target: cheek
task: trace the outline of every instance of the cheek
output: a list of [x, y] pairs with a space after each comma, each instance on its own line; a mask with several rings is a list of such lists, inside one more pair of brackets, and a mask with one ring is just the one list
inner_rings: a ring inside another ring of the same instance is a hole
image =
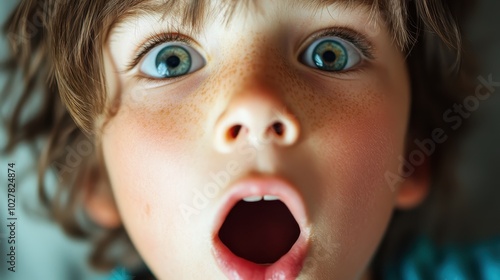
[[[340, 186], [352, 186], [345, 190], [347, 195], [353, 194], [359, 198], [372, 196], [375, 192], [382, 192], [388, 195], [392, 194], [389, 185], [385, 184], [384, 175], [386, 171], [392, 170], [397, 163], [397, 156], [403, 152], [406, 129], [406, 113], [399, 108], [407, 106], [401, 104], [397, 105], [383, 98], [371, 102], [357, 114], [352, 114], [340, 123], [332, 125], [332, 129], [326, 129], [330, 132], [324, 134], [324, 145], [333, 146], [332, 152], [328, 160], [333, 168], [335, 180]], [[379, 91], [373, 94], [381, 94]]]
[[343, 218], [343, 222], [352, 229], [354, 225], [361, 225], [367, 221], [374, 226], [379, 222], [384, 226], [384, 220], [392, 209], [394, 204], [394, 192], [387, 183], [384, 176], [387, 171], [392, 170], [397, 166], [397, 154], [403, 152], [403, 147], [405, 131], [402, 126], [394, 123], [387, 112], [381, 111], [362, 116], [353, 117], [345, 123], [344, 129], [336, 135], [330, 143], [338, 147], [326, 161], [331, 163], [332, 170], [328, 179], [332, 187], [332, 192], [325, 194], [334, 201], [338, 201], [338, 205], [333, 205], [329, 208]]
[[[323, 147], [315, 152], [324, 157], [323, 171], [319, 173], [325, 175], [325, 183], [329, 186], [323, 189], [323, 195], [341, 203], [342, 207], [335, 209], [349, 216], [371, 211], [378, 199], [383, 199], [388, 206], [383, 208], [392, 207], [394, 193], [385, 180], [385, 171], [394, 170], [398, 165], [397, 156], [403, 152], [403, 146], [406, 128], [406, 123], [402, 121], [403, 117], [385, 106], [378, 105], [362, 114], [355, 114], [338, 123], [332, 123], [317, 134], [320, 139], [317, 147]], [[325, 205], [329, 208], [336, 207], [335, 205]]]
[[[395, 193], [384, 177], [386, 171], [397, 170], [399, 155], [403, 154], [407, 125], [409, 105], [409, 90], [405, 84], [394, 83], [386, 85], [374, 81], [369, 85], [347, 83], [343, 86], [336, 86], [330, 97], [316, 103], [315, 123], [311, 125], [311, 148], [321, 164], [316, 165], [321, 179], [318, 183], [321, 187], [319, 192], [310, 196], [311, 205], [318, 205], [313, 210], [312, 217], [319, 217], [313, 222], [319, 226], [318, 232], [332, 233], [327, 240], [334, 243], [329, 252], [345, 264], [349, 264], [346, 268], [345, 275], [353, 275], [347, 267], [362, 267], [367, 264], [381, 238], [389, 220], [394, 206]], [[321, 252], [321, 248], [315, 247], [312, 254], [316, 251]]]
[[[149, 264], [166, 261], [171, 255], [162, 253], [169, 250], [158, 250], [158, 248], [171, 248], [183, 238], [179, 235], [186, 235], [185, 230], [179, 227], [185, 223], [179, 213], [179, 202], [189, 198], [189, 186], [194, 178], [185, 174], [193, 167], [189, 164], [195, 159], [188, 157], [194, 154], [197, 147], [191, 140], [196, 137], [197, 125], [194, 119], [201, 119], [196, 117], [196, 110], [181, 105], [159, 110], [150, 107], [146, 108], [133, 103], [124, 103], [117, 115], [110, 121], [103, 136], [103, 143], [104, 155], [114, 194], [122, 218], [128, 233], [136, 247]], [[181, 112], [191, 112], [186, 114]]]

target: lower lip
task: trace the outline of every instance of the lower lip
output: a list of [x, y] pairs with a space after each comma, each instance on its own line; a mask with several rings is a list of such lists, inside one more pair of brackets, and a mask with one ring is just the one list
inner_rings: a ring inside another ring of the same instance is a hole
[[229, 280], [261, 280], [270, 279], [283, 280], [296, 279], [301, 270], [308, 249], [307, 242], [307, 238], [301, 233], [298, 239], [289, 251], [276, 262], [270, 265], [258, 264], [248, 261], [233, 254], [222, 242], [217, 236], [214, 241], [214, 255], [219, 267], [224, 273]]

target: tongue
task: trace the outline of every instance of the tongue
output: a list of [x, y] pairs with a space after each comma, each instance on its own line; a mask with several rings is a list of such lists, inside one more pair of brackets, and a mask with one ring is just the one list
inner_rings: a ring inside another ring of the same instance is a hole
[[300, 233], [300, 228], [292, 215], [284, 203], [278, 200], [272, 201], [248, 202], [240, 201], [235, 205], [228, 215], [219, 232], [219, 238], [234, 254], [247, 260], [259, 264], [268, 264], [276, 262], [278, 259], [288, 252], [298, 238]]

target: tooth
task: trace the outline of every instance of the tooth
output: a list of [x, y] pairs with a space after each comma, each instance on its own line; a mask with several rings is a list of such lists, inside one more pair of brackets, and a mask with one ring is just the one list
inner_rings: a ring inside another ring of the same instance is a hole
[[260, 196], [251, 196], [243, 198], [244, 201], [247, 202], [254, 202], [262, 200], [262, 197]]
[[279, 197], [277, 196], [269, 195], [265, 195], [264, 198], [264, 200], [268, 201], [279, 200]]

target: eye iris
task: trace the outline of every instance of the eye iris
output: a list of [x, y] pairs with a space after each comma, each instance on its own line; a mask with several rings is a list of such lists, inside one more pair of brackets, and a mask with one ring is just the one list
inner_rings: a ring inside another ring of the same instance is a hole
[[345, 48], [341, 44], [336, 41], [332, 40], [324, 41], [317, 45], [313, 52], [312, 57], [315, 64], [318, 68], [323, 70], [330, 71], [338, 71], [343, 70], [347, 63], [347, 52]]
[[156, 58], [156, 64], [157, 70], [159, 75], [163, 77], [173, 77], [183, 75], [189, 71], [191, 67], [191, 58], [189, 52], [183, 48], [178, 46], [168, 46], [161, 50], [158, 54]]

